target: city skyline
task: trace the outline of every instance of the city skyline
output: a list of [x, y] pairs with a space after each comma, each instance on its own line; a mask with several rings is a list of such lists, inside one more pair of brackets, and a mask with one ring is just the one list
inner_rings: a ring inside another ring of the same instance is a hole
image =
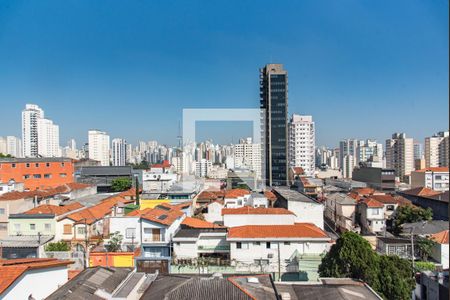
[[[202, 14], [198, 6], [148, 4], [102, 7], [107, 13], [94, 19], [82, 3], [62, 7], [53, 1], [24, 5], [8, 1], [3, 3], [0, 12], [3, 21], [0, 39], [0, 63], [4, 72], [0, 73], [0, 102], [2, 106], [1, 135], [20, 136], [20, 112], [27, 103], [35, 103], [42, 107], [61, 129], [61, 142], [74, 138], [80, 142], [87, 140], [87, 130], [95, 128], [106, 131], [113, 137], [125, 138], [133, 143], [138, 140], [157, 140], [165, 144], [175, 145], [183, 108], [258, 108], [259, 94], [258, 69], [269, 62], [282, 62], [289, 73], [289, 114], [313, 115], [316, 123], [317, 145], [336, 146], [341, 138], [371, 138], [383, 141], [394, 132], [404, 132], [420, 141], [434, 132], [445, 130], [448, 123], [448, 8], [445, 2], [398, 2], [360, 3], [349, 6], [334, 4], [325, 5], [307, 1], [300, 4], [288, 3], [284, 6], [267, 3], [258, 6], [247, 3], [239, 4], [244, 12], [240, 13], [226, 4], [216, 16]], [[262, 11], [268, 9], [277, 17], [283, 16], [283, 31], [260, 26]], [[124, 18], [125, 27], [117, 24], [117, 18]], [[424, 123], [416, 120], [424, 116], [431, 116]], [[60, 18], [64, 14], [71, 20], [70, 24]], [[99, 9], [99, 3], [92, 3], [92, 10]], [[195, 17], [194, 24], [185, 14]], [[103, 25], [109, 26], [106, 34]], [[126, 16], [133, 13], [133, 20]]]

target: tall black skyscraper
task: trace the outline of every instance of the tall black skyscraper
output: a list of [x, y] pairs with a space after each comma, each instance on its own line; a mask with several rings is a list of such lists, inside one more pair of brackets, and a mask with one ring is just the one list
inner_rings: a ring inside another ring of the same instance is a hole
[[260, 69], [260, 94], [261, 98], [260, 102], [263, 113], [264, 125], [263, 140], [265, 155], [265, 170], [266, 184], [270, 186], [283, 186], [287, 185], [288, 171], [288, 162], [287, 158], [288, 148], [288, 130], [287, 126], [288, 118], [288, 80], [287, 71], [283, 69], [283, 64], [267, 64], [264, 68]]

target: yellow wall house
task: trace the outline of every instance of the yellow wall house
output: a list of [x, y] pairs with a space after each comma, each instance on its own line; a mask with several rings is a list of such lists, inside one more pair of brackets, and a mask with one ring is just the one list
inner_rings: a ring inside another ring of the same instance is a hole
[[143, 210], [149, 208], [154, 208], [158, 205], [165, 203], [166, 203], [170, 204], [171, 200], [169, 199], [141, 199], [140, 202], [140, 210]]
[[134, 267], [134, 252], [91, 252], [89, 257], [90, 267], [100, 266], [109, 267]]

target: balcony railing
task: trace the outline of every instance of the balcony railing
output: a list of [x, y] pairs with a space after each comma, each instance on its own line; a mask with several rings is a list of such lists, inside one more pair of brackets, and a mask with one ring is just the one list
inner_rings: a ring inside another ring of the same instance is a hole
[[228, 245], [221, 245], [211, 246], [199, 245], [198, 248], [199, 251], [228, 251], [230, 250], [230, 246]]

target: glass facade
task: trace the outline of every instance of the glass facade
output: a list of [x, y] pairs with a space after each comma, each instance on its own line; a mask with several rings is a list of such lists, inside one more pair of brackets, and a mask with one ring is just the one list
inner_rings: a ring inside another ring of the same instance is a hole
[[287, 111], [287, 72], [283, 69], [281, 65], [274, 65], [270, 64], [261, 70], [260, 92], [261, 96], [261, 107], [264, 111], [263, 115], [265, 120], [264, 142], [266, 163], [265, 168], [266, 184], [270, 186], [283, 186], [287, 185], [287, 174], [288, 170], [287, 161], [287, 120], [288, 116]]

